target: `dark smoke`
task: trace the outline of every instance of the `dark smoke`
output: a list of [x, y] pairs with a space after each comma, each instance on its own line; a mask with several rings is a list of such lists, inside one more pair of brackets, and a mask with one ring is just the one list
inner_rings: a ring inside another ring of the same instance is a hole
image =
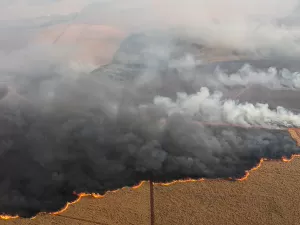
[[[145, 59], [140, 62], [124, 62], [116, 57], [112, 64], [98, 70], [91, 75], [67, 76], [60, 73], [53, 67], [47, 67], [47, 72], [16, 74], [9, 84], [1, 86], [0, 95], [1, 99], [0, 106], [0, 181], [0, 209], [1, 213], [31, 217], [40, 212], [52, 212], [58, 210], [77, 197], [73, 194], [83, 192], [103, 194], [107, 191], [137, 184], [143, 180], [153, 179], [158, 182], [162, 182], [187, 178], [240, 178], [262, 158], [279, 159], [283, 156], [289, 157], [293, 154], [300, 153], [294, 142], [286, 131], [206, 126], [196, 123], [192, 118], [178, 114], [168, 115], [164, 109], [153, 104], [153, 98], [157, 95], [175, 98], [178, 90], [193, 94], [201, 83], [194, 84], [191, 80], [180, 77], [180, 69], [172, 68], [165, 64], [177, 54], [173, 52], [167, 55], [163, 54], [159, 56], [144, 55]], [[146, 74], [155, 74], [148, 80], [141, 82], [136, 76]], [[140, 52], [141, 48], [135, 51]]]

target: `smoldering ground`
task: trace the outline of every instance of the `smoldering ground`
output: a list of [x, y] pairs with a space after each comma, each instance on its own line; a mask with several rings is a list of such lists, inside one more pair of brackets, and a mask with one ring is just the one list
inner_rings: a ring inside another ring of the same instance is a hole
[[[192, 80], [179, 75], [187, 73], [181, 71], [182, 67], [169, 66], [172, 54], [154, 54], [150, 53], [142, 63], [117, 61], [91, 74], [79, 73], [53, 60], [43, 61], [36, 65], [35, 60], [26, 62], [21, 70], [16, 67], [3, 67], [4, 79], [1, 86], [0, 115], [0, 151], [0, 212], [7, 214], [28, 217], [33, 216], [40, 212], [52, 212], [58, 210], [77, 197], [74, 193], [96, 193], [103, 194], [107, 191], [137, 184], [141, 181], [151, 179], [157, 182], [164, 182], [176, 179], [195, 178], [240, 178], [262, 158], [279, 159], [284, 156], [289, 157], [300, 152], [287, 132], [282, 130], [276, 130], [230, 127], [218, 127], [200, 123], [208, 121], [213, 117], [216, 122], [234, 122], [249, 126], [254, 124], [269, 125], [277, 128], [283, 124], [271, 119], [277, 116], [294, 126], [299, 116], [287, 111], [282, 112], [268, 109], [257, 118], [257, 113], [265, 110], [255, 105], [245, 105], [250, 109], [245, 111], [244, 103], [235, 102], [230, 112], [220, 111], [221, 113], [238, 115], [229, 121], [226, 115], [214, 117], [216, 109], [223, 109], [225, 98], [218, 99], [219, 94], [208, 94], [205, 88], [201, 90], [197, 88], [205, 85], [204, 79]], [[178, 92], [185, 93], [184, 105], [181, 101], [183, 97]], [[170, 109], [168, 104], [175, 105], [177, 110]], [[123, 82], [115, 78], [123, 76]], [[197, 97], [200, 92], [201, 102]], [[119, 52], [124, 52], [122, 47]]]

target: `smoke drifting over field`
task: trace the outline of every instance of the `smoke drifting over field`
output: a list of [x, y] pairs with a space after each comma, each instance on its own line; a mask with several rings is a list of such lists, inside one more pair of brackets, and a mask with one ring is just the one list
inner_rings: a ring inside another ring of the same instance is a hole
[[[196, 122], [227, 122], [245, 125], [265, 125], [278, 127], [286, 125], [298, 125], [298, 116], [284, 110], [272, 111], [265, 106], [240, 103], [229, 100], [222, 101], [218, 93], [210, 94], [206, 87], [193, 92], [193, 83], [176, 76], [175, 68], [161, 67], [152, 78], [146, 74], [149, 68], [141, 66], [136, 71], [144, 76], [129, 79], [133, 73], [128, 73], [126, 65], [114, 64], [108, 66], [97, 74], [80, 74], [59, 64], [45, 63], [35, 67], [27, 61], [27, 67], [21, 71], [10, 74], [1, 88], [1, 140], [0, 177], [1, 181], [0, 192], [0, 211], [10, 214], [18, 214], [22, 216], [32, 216], [41, 211], [57, 211], [67, 202], [75, 198], [73, 192], [93, 192], [102, 194], [109, 190], [133, 185], [150, 178], [161, 182], [190, 177], [195, 178], [239, 178], [262, 158], [279, 158], [300, 152], [294, 142], [286, 131], [209, 126]], [[130, 82], [112, 79], [120, 69], [123, 79], [128, 78]], [[179, 94], [177, 99], [177, 92], [184, 91], [190, 94]]]
[[[268, 24], [270, 33], [261, 33], [257, 36], [248, 36], [249, 32], [240, 32], [238, 28], [249, 28], [247, 20], [235, 27], [240, 37], [233, 47], [227, 39], [233, 37], [224, 31], [223, 36], [216, 35], [217, 28], [207, 32], [204, 26], [208, 27], [213, 16], [200, 14], [202, 19], [196, 18], [194, 22], [185, 17], [181, 27], [177, 26], [180, 21], [173, 15], [164, 25], [151, 20], [144, 20], [147, 14], [134, 14], [126, 20], [113, 21], [114, 25], [130, 31], [146, 31], [142, 28], [146, 23], [157, 29], [149, 35], [139, 33], [128, 37], [121, 45], [110, 64], [88, 73], [82, 68], [75, 70], [61, 51], [54, 47], [44, 48], [36, 45], [1, 55], [0, 74], [0, 212], [13, 215], [32, 216], [42, 211], [51, 212], [59, 210], [66, 202], [76, 199], [75, 193], [83, 192], [104, 194], [106, 191], [134, 185], [151, 178], [159, 182], [188, 178], [240, 178], [262, 158], [278, 159], [300, 153], [287, 131], [278, 128], [300, 126], [300, 115], [278, 106], [275, 110], [266, 104], [241, 102], [237, 99], [228, 97], [232, 91], [258, 84], [264, 87], [298, 89], [297, 63], [292, 63], [292, 67], [278, 73], [277, 62], [283, 62], [277, 54], [284, 41], [286, 49], [282, 53], [290, 56], [298, 53], [296, 48], [289, 52], [290, 47], [296, 46], [295, 37], [296, 27], [286, 28], [288, 38], [264, 42], [284, 28]], [[219, 64], [205, 64], [206, 48], [223, 49], [238, 51], [254, 56], [259, 49], [273, 57], [266, 65], [260, 61], [241, 63], [237, 68], [242, 70], [233, 72], [233, 63], [226, 64], [229, 71], [220, 72]], [[250, 18], [257, 8], [262, 15], [265, 11], [267, 22], [283, 17], [294, 9], [295, 1], [273, 2], [263, 7], [249, 8], [251, 12], [239, 11], [230, 23], [237, 18]], [[165, 14], [171, 1], [154, 2], [149, 9], [144, 7], [145, 0], [140, 2], [142, 8], [157, 15]], [[186, 2], [172, 1], [175, 7], [169, 14], [193, 12]], [[126, 14], [132, 5], [108, 1], [108, 11], [117, 8]], [[209, 122], [237, 124], [247, 127], [215, 126]], [[264, 126], [272, 129], [247, 128], [254, 125]], [[136, 27], [129, 26], [133, 19], [139, 22]], [[208, 9], [213, 9], [219, 2], [213, 1]], [[231, 3], [245, 9], [240, 3], [232, 0]], [[215, 28], [225, 27], [222, 21]], [[241, 67], [248, 63], [254, 68]], [[113, 14], [106, 14], [108, 22]], [[253, 39], [251, 47], [246, 43]], [[185, 10], [179, 10], [184, 4]]]

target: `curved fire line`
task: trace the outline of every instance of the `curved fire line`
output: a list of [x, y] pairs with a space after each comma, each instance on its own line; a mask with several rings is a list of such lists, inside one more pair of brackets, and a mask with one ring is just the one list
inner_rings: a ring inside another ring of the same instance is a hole
[[[231, 179], [233, 178], [225, 179], [203, 179], [205, 178], [197, 179], [191, 179], [177, 180], [167, 183], [156, 183], [151, 180], [148, 181], [150, 186], [150, 213], [151, 225], [154, 224], [154, 189], [153, 191], [154, 185], [164, 186], [168, 186], [173, 184], [187, 182], [197, 182], [213, 180], [234, 181], [246, 181], [251, 171], [257, 170], [261, 166], [264, 161], [270, 161], [270, 159], [262, 158], [256, 166], [246, 172], [244, 177], [237, 179]], [[195, 121], [196, 124], [207, 126], [216, 126], [239, 127], [249, 129], [255, 128], [259, 129], [278, 130], [285, 130], [289, 133], [292, 138], [296, 143], [296, 145], [300, 147], [300, 128], [272, 128], [261, 126], [248, 126], [236, 124], [220, 123], [203, 122], [199, 121]], [[60, 210], [56, 212], [48, 213], [51, 215], [56, 216], [60, 216], [60, 214], [66, 211], [70, 205], [74, 204], [80, 201], [81, 198], [84, 197], [103, 198], [107, 194], [116, 192], [123, 189], [123, 188], [111, 191], [107, 191], [104, 195], [102, 195], [95, 193], [73, 193], [79, 197], [75, 201], [66, 203], [65, 207]], [[7, 220], [20, 218], [18, 215], [0, 215], [0, 219]], [[295, 158], [300, 156], [300, 155], [292, 155], [292, 157], [288, 159], [284, 157], [282, 157], [281, 161], [286, 162], [290, 162]], [[146, 181], [142, 181], [137, 185], [130, 188], [136, 189], [142, 186]], [[35, 219], [39, 215], [44, 213], [40, 213], [30, 219]]]

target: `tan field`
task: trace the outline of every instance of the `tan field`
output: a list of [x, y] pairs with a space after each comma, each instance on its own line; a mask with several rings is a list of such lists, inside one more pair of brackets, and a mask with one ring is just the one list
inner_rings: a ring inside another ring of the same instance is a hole
[[[300, 177], [298, 172], [300, 167], [300, 159], [297, 158], [288, 163], [276, 161], [264, 162], [259, 169], [251, 172], [247, 180], [241, 182], [219, 181], [218, 180], [178, 183], [168, 186], [154, 185], [155, 224], [160, 225], [181, 225], [183, 224], [192, 225], [202, 224], [206, 225], [257, 224], [279, 225], [290, 224], [300, 225], [300, 197], [298, 193], [300, 182]], [[18, 224], [22, 225], [29, 224], [82, 224], [125, 225], [132, 224], [137, 225], [150, 224], [149, 183], [144, 183], [139, 189], [132, 189], [126, 188], [113, 193], [108, 193], [104, 198], [96, 199], [87, 197], [83, 198], [76, 204], [70, 205], [67, 210], [58, 216], [40, 215], [33, 219], [18, 219], [6, 221], [0, 221], [0, 224]]]
[[[34, 38], [33, 42], [41, 43], [54, 44], [64, 46], [68, 45], [72, 47], [72, 60], [97, 66], [108, 64], [119, 47], [119, 45], [129, 33], [125, 30], [121, 30], [115, 27], [108, 25], [87, 24], [69, 23], [71, 24], [57, 25], [44, 29]], [[234, 60], [243, 59], [244, 55], [234, 55], [231, 50], [225, 49], [217, 49], [207, 48], [200, 53], [198, 52], [194, 52], [195, 57], [199, 58], [205, 62], [214, 62], [228, 60]]]
[[75, 50], [73, 60], [79, 61], [83, 63], [93, 64], [98, 66], [106, 64], [110, 62], [114, 53], [118, 48], [120, 43], [124, 38], [127, 34], [119, 30], [109, 26], [100, 25], [84, 24], [71, 24], [69, 25], [58, 25], [45, 29], [35, 38], [34, 42], [48, 43], [52, 43], [63, 46], [66, 45], [72, 46]]

